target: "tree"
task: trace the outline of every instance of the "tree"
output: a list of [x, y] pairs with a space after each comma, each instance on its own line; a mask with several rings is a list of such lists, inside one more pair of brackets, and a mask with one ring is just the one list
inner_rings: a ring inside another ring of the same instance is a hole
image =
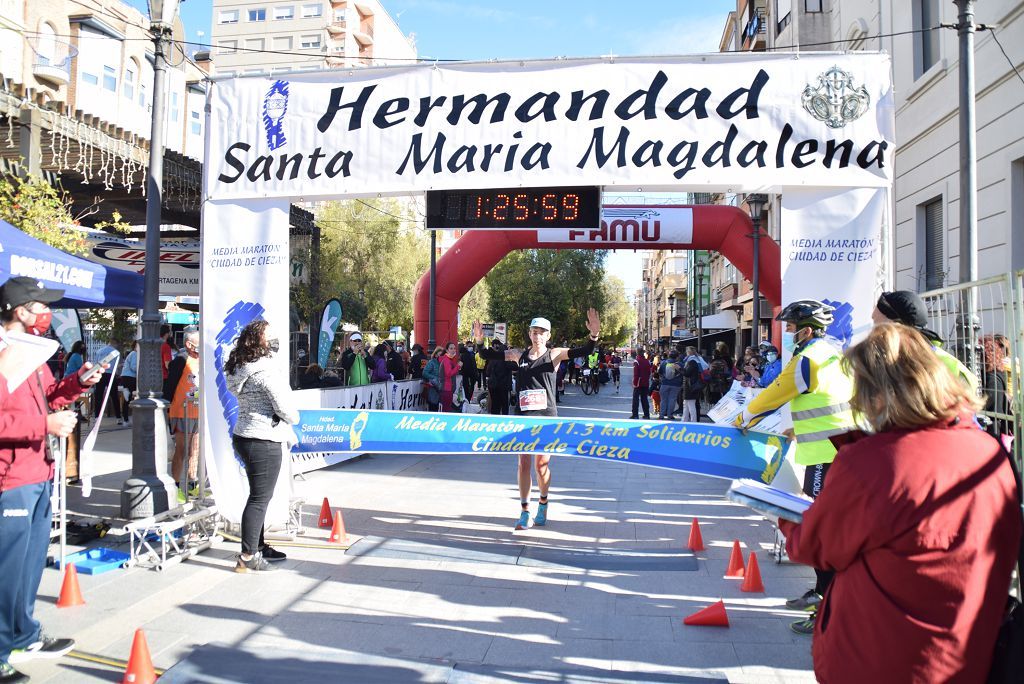
[[486, 321], [489, 317], [489, 296], [486, 281], [482, 280], [473, 287], [460, 301], [458, 334], [460, 340], [470, 339], [472, 335], [472, 326], [474, 321]]
[[612, 346], [619, 347], [627, 345], [635, 328], [636, 320], [636, 311], [630, 304], [626, 296], [624, 282], [616, 275], [606, 275], [603, 284], [605, 296], [605, 306], [601, 311], [602, 330], [601, 337], [602, 342]]
[[84, 233], [68, 228], [79, 224], [71, 212], [71, 201], [66, 192], [58, 190], [42, 179], [30, 175], [25, 179], [13, 176], [0, 178], [0, 218], [34, 238], [63, 251], [74, 254], [83, 254], [87, 247]]
[[[429, 264], [429, 244], [424, 233], [417, 229], [413, 217], [402, 214], [406, 210], [395, 200], [353, 200], [331, 202], [318, 212], [316, 219], [321, 229], [320, 268], [320, 288], [323, 301], [335, 296], [343, 305], [343, 319], [367, 330], [385, 330], [398, 324], [408, 331], [413, 325], [413, 295], [416, 281]], [[322, 307], [322, 302], [309, 302], [310, 309], [301, 312], [308, 321], [312, 308]]]
[[509, 325], [509, 344], [520, 345], [527, 341], [527, 328], [531, 319], [538, 316], [551, 320], [553, 344], [560, 344], [564, 340], [578, 340], [586, 335], [586, 312], [591, 307], [601, 311], [605, 308], [604, 265], [607, 252], [602, 250], [549, 250], [532, 249], [516, 251], [508, 255], [491, 270], [486, 279], [491, 317], [498, 321], [507, 321]]

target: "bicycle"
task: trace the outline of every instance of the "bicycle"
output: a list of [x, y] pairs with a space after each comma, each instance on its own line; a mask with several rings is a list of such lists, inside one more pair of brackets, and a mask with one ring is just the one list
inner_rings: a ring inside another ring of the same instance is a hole
[[581, 373], [579, 383], [584, 394], [589, 395], [594, 392], [596, 383], [594, 382], [592, 370], [588, 368], [584, 368]]

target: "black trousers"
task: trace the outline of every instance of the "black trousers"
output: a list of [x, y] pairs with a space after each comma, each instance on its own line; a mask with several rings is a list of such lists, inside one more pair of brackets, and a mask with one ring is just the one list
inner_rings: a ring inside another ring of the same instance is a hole
[[509, 398], [510, 390], [506, 387], [496, 387], [493, 383], [489, 390], [489, 403], [490, 413], [496, 415], [509, 415]]
[[648, 397], [649, 389], [646, 385], [633, 388], [631, 417], [639, 417], [638, 408], [642, 406], [643, 412], [643, 416], [646, 420], [650, 418], [650, 410]]
[[241, 549], [243, 554], [252, 554], [257, 552], [265, 545], [264, 536], [264, 526], [267, 509], [281, 469], [283, 454], [281, 442], [233, 436], [233, 446], [245, 465], [250, 491], [243, 511], [242, 520]]
[[[103, 418], [99, 414], [103, 399], [104, 394], [106, 393], [108, 385], [111, 383], [112, 377], [110, 373], [104, 373], [99, 381], [95, 386], [93, 391], [92, 402], [93, 417], [98, 418]], [[115, 417], [118, 419], [122, 418], [121, 406], [119, 397], [116, 395], [117, 387], [116, 382], [115, 385], [111, 390], [111, 395], [108, 401], [108, 407], [112, 406]]]
[[466, 401], [471, 401], [473, 395], [476, 382], [476, 375], [471, 375], [465, 374], [462, 376], [463, 380], [463, 386], [466, 398]]
[[[827, 474], [832, 463], [824, 463], [806, 467], [803, 488], [804, 493], [815, 499], [824, 488]], [[815, 569], [816, 579], [815, 592], [823, 597], [835, 575], [834, 571]]]
[[129, 399], [125, 400], [122, 393], [119, 390], [117, 393], [117, 398], [122, 407], [122, 414], [125, 419], [130, 419], [131, 415], [130, 401], [131, 403], [133, 394], [137, 388], [137, 378], [130, 376], [121, 376], [118, 381], [119, 383], [118, 390], [122, 388], [129, 390]]

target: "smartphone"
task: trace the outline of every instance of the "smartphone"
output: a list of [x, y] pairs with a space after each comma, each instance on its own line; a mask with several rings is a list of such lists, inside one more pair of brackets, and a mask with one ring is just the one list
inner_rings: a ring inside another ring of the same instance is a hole
[[111, 364], [119, 355], [119, 352], [112, 350], [89, 370], [85, 375], [80, 377], [81, 382], [87, 381], [93, 377], [96, 373], [100, 373], [104, 371], [103, 366]]

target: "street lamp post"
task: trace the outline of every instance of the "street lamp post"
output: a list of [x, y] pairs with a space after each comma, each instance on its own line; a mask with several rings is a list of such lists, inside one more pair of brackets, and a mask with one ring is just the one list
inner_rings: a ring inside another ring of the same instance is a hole
[[695, 263], [695, 274], [697, 282], [697, 351], [699, 356], [703, 354], [702, 346], [703, 326], [703, 285], [704, 273], [707, 263], [698, 257]]
[[148, 0], [154, 45], [154, 76], [149, 165], [147, 181], [144, 299], [140, 347], [138, 398], [131, 404], [133, 415], [132, 452], [132, 474], [123, 484], [121, 490], [121, 517], [138, 520], [170, 509], [170, 492], [174, 492], [174, 483], [167, 473], [167, 429], [165, 409], [169, 403], [162, 398], [162, 381], [159, 300], [159, 266], [165, 113], [166, 53], [174, 19], [178, 8], [178, 0]]
[[759, 266], [759, 245], [761, 218], [762, 212], [767, 201], [767, 195], [758, 193], [746, 195], [746, 200], [751, 216], [753, 231], [752, 235], [753, 241], [753, 260], [752, 303], [753, 307], [752, 314], [752, 333], [751, 346], [755, 346], [759, 343], [761, 318], [760, 311]]

